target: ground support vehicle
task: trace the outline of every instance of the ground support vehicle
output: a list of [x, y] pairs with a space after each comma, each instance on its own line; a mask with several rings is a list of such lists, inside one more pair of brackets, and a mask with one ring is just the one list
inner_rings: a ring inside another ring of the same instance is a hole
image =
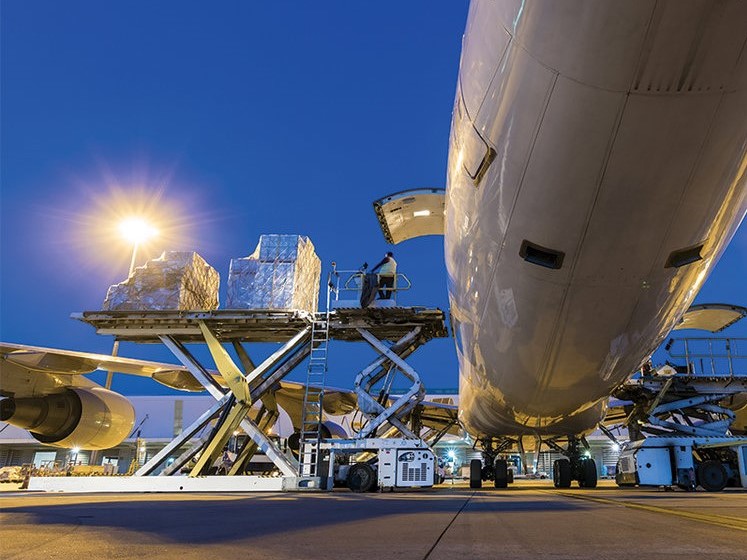
[[708, 491], [720, 491], [729, 486], [747, 488], [747, 438], [727, 436], [711, 437], [689, 437], [654, 436], [641, 440], [630, 442], [623, 447], [617, 465], [616, 483], [620, 486], [652, 486], [677, 487], [690, 491], [699, 486]]
[[347, 486], [351, 491], [358, 492], [393, 490], [397, 488], [413, 488], [433, 486], [437, 482], [436, 457], [431, 448], [421, 440], [398, 438], [361, 438], [363, 439], [329, 440], [321, 443], [322, 466], [327, 468], [327, 478], [322, 484], [329, 490], [334, 485]]

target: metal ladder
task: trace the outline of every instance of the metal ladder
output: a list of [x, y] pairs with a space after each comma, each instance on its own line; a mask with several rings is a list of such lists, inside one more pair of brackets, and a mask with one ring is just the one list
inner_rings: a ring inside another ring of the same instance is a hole
[[312, 327], [311, 346], [302, 411], [300, 444], [299, 451], [299, 476], [318, 477], [319, 457], [324, 390], [327, 368], [329, 333], [330, 301], [330, 288], [328, 288], [326, 310], [315, 314]]

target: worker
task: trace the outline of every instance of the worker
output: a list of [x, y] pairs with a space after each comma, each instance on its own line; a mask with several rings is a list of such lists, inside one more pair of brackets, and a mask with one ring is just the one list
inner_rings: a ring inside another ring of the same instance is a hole
[[383, 300], [391, 298], [392, 292], [394, 289], [397, 265], [392, 252], [387, 252], [383, 260], [373, 267], [370, 271], [374, 273], [378, 271], [379, 278], [378, 287], [379, 298]]

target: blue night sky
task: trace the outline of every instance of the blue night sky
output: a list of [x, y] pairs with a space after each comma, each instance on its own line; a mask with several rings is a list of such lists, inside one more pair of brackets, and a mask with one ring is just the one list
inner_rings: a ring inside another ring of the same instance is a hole
[[[310, 236], [327, 271], [332, 260], [347, 269], [378, 261], [390, 247], [383, 240], [370, 203], [378, 197], [408, 188], [444, 185], [449, 128], [467, 1], [349, 2], [129, 2], [4, 0], [1, 7], [2, 192], [0, 340], [109, 354], [112, 340], [69, 318], [71, 312], [100, 309], [108, 286], [125, 278], [131, 250], [115, 237], [117, 221], [130, 210], [147, 209], [160, 215], [161, 236], [138, 261], [166, 250], [195, 250], [219, 271], [225, 283], [230, 259], [251, 254], [261, 233], [298, 233]], [[448, 307], [441, 237], [417, 239], [393, 248], [401, 269], [413, 280], [415, 290], [400, 299], [402, 304]], [[742, 227], [697, 300], [746, 304], [747, 230]], [[421, 350], [411, 359], [430, 388], [457, 386], [457, 365], [452, 340], [439, 340]], [[355, 374], [374, 354], [365, 346], [338, 343], [332, 346], [329, 384], [351, 387]], [[132, 395], [165, 392], [155, 383], [119, 375], [113, 388]], [[119, 354], [131, 357], [175, 361], [166, 349], [124, 343]], [[262, 345], [253, 356], [260, 359], [272, 349]]]

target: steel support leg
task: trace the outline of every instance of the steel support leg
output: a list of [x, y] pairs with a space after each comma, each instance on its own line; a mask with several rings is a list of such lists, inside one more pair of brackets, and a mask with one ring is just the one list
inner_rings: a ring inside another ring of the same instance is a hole
[[[246, 376], [241, 371], [206, 325], [201, 322], [200, 326], [221, 377], [239, 402], [250, 406], [255, 399], [261, 399], [262, 395], [250, 389], [250, 383], [254, 382], [258, 388], [270, 389], [271, 385], [265, 384], [263, 378], [265, 374], [273, 377], [273, 384], [279, 380], [273, 371], [283, 360], [288, 360], [295, 354], [299, 353], [299, 346], [307, 344], [310, 331], [308, 327], [301, 331], [287, 343]], [[211, 374], [199, 363], [183, 345], [171, 337], [161, 336], [162, 341], [213, 397], [221, 400], [224, 395], [224, 390]], [[244, 414], [240, 424], [243, 430], [280, 470], [286, 476], [297, 476], [297, 468], [274, 444], [256, 424]], [[285, 368], [284, 374], [289, 373], [292, 368]]]
[[185, 429], [167, 445], [134, 473], [134, 476], [143, 476], [151, 474], [170, 454], [184, 445], [191, 439], [226, 405], [229, 399], [229, 395], [224, 395], [219, 401], [201, 415], [198, 419]]
[[[238, 475], [246, 465], [256, 453], [257, 449], [256, 443], [252, 440], [248, 440], [241, 450], [233, 464], [229, 470], [228, 475]], [[260, 429], [265, 432], [275, 424], [279, 415], [276, 411], [270, 411], [266, 409], [262, 409], [256, 421]]]
[[224, 423], [213, 436], [202, 453], [199, 459], [192, 470], [189, 476], [193, 477], [201, 475], [206, 467], [208, 468], [216, 460], [217, 456], [222, 450], [234, 430], [246, 415], [251, 407], [245, 403], [237, 402], [229, 413]]

